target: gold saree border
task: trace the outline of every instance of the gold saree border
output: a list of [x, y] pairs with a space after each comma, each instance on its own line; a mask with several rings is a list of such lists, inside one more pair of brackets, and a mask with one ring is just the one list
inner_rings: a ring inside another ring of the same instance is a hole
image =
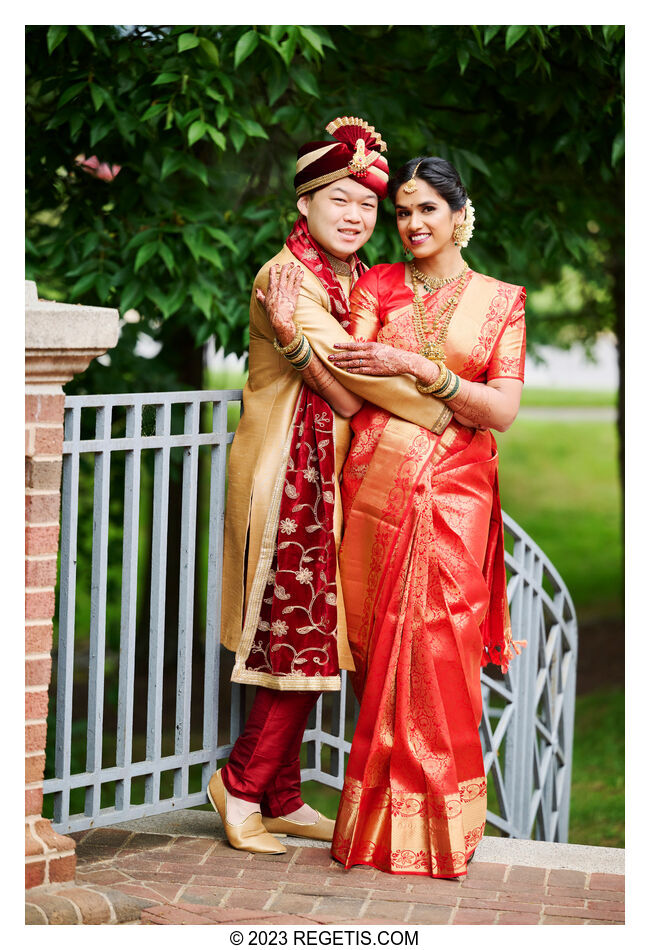
[[257, 623], [277, 540], [279, 514], [294, 423], [297, 407], [283, 448], [262, 538], [261, 546], [255, 573], [252, 583], [241, 637], [235, 656], [235, 662], [230, 681], [245, 684], [262, 686], [281, 691], [340, 691], [341, 685], [340, 675], [323, 677], [318, 676], [308, 677], [303, 674], [292, 674], [280, 676], [260, 671], [248, 670], [245, 665], [249, 655], [257, 628]]
[[[343, 787], [332, 848], [332, 855], [347, 867], [360, 863], [367, 863], [383, 871], [404, 874], [427, 874], [431, 876], [461, 875], [466, 872], [467, 857], [474, 851], [483, 836], [487, 809], [487, 787], [485, 775], [459, 782], [457, 792], [436, 796], [383, 786], [364, 788], [361, 781], [347, 778]], [[360, 835], [358, 828], [358, 818], [362, 798], [366, 818]], [[448, 847], [432, 851], [432, 845], [436, 841], [448, 841]]]

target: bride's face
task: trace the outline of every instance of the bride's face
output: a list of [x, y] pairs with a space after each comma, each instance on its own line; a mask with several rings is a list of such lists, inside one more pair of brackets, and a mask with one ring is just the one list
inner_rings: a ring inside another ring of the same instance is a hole
[[448, 203], [433, 187], [421, 179], [416, 178], [417, 190], [411, 194], [406, 193], [403, 185], [398, 189], [395, 203], [397, 227], [404, 244], [419, 259], [430, 257], [453, 244], [453, 229], [464, 219], [465, 209], [453, 213]]

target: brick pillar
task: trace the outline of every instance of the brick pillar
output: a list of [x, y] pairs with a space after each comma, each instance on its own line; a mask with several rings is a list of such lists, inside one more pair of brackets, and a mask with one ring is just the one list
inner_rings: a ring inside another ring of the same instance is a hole
[[26, 577], [25, 717], [25, 841], [26, 887], [74, 879], [76, 861], [74, 840], [53, 830], [49, 820], [41, 818], [49, 685], [51, 676], [52, 623], [55, 607], [55, 589], [59, 532], [64, 403], [63, 385], [87, 367], [91, 360], [116, 344], [118, 335], [118, 311], [106, 308], [85, 307], [38, 300], [35, 282], [26, 282], [25, 313], [26, 342], [25, 483], [26, 527], [25, 569]]

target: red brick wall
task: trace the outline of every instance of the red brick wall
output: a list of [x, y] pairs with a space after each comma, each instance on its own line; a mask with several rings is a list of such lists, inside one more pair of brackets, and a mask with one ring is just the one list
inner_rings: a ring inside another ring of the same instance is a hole
[[55, 587], [59, 534], [60, 488], [62, 460], [64, 394], [57, 392], [30, 393], [26, 397], [25, 430], [25, 499], [26, 521], [25, 577], [26, 587], [25, 605], [26, 623], [25, 660], [25, 757], [26, 887], [74, 878], [75, 863], [74, 840], [53, 831], [49, 822], [41, 817], [42, 812], [48, 694], [51, 676], [52, 623], [55, 606]]

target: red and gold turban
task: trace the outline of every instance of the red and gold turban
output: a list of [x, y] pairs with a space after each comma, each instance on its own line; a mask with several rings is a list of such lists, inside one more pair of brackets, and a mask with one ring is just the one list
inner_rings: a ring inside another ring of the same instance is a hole
[[334, 120], [327, 125], [326, 130], [335, 138], [336, 142], [320, 141], [310, 142], [301, 147], [298, 154], [294, 185], [298, 197], [334, 181], [350, 176], [377, 194], [380, 200], [386, 197], [389, 172], [387, 160], [380, 154], [388, 149], [378, 132], [363, 119], [345, 116]]

